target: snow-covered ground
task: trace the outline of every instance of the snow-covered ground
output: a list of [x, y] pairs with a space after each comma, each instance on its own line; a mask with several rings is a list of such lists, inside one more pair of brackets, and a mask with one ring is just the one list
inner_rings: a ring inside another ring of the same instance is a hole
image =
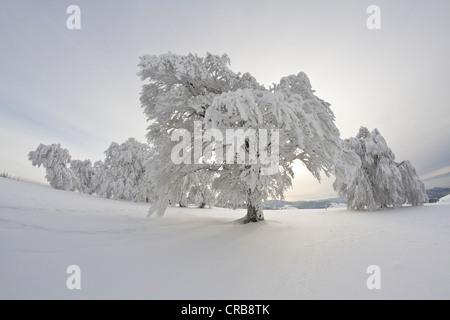
[[[291, 210], [265, 211], [266, 221], [257, 224], [241, 225], [233, 222], [245, 214], [244, 210], [234, 211], [223, 209], [169, 208], [164, 217], [146, 219], [148, 205], [108, 200], [0, 178], [0, 298], [43, 298], [72, 299], [87, 298], [202, 299], [302, 299], [306, 298], [405, 299], [450, 299], [450, 199], [417, 208], [406, 208], [372, 213], [350, 212], [342, 208], [324, 210]], [[69, 265], [78, 265], [81, 269], [81, 290], [68, 290], [66, 286], [67, 275], [66, 270]], [[381, 270], [381, 290], [369, 290], [366, 285], [367, 269], [371, 265], [378, 265]]]

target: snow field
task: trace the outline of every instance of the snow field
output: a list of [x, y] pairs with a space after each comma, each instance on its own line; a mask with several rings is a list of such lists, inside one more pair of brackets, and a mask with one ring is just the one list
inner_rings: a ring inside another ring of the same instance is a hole
[[[291, 210], [265, 211], [266, 221], [242, 226], [233, 221], [245, 215], [245, 210], [181, 208], [169, 207], [164, 217], [146, 219], [148, 204], [109, 200], [0, 178], [0, 299], [66, 299], [322, 299], [450, 299], [450, 221], [448, 197], [439, 203], [378, 212], [351, 212], [341, 208], [322, 210]], [[81, 269], [81, 290], [68, 290], [66, 286], [67, 275], [66, 270], [69, 265], [78, 265]], [[381, 290], [369, 290], [365, 284], [369, 275], [366, 271], [369, 265], [378, 265], [381, 269]]]

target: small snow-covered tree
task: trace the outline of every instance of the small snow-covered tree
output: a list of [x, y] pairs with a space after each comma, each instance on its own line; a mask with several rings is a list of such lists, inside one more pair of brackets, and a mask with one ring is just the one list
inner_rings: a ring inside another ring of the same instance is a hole
[[70, 164], [70, 168], [77, 178], [78, 182], [77, 188], [79, 192], [89, 194], [93, 194], [94, 192], [92, 185], [92, 178], [95, 172], [90, 160], [80, 161], [82, 160], [72, 160]]
[[210, 179], [210, 175], [205, 174], [205, 172], [200, 172], [196, 173], [193, 173], [185, 176], [182, 187], [180, 188], [180, 192], [185, 192], [182, 194], [180, 194], [180, 206], [186, 206], [189, 204], [196, 204], [200, 208], [204, 208], [207, 204], [210, 208], [214, 204], [215, 200], [215, 195], [213, 191]]
[[141, 143], [130, 137], [125, 143], [119, 144], [113, 142], [105, 152], [106, 157], [103, 164], [99, 163], [97, 165], [99, 172], [94, 177], [95, 188], [99, 194], [108, 198], [139, 201], [145, 201], [148, 196], [142, 189], [143, 186], [142, 181], [145, 175], [145, 162], [149, 155], [149, 148], [147, 144]]
[[[246, 203], [247, 213], [242, 222], [254, 222], [263, 220], [262, 200], [269, 198], [283, 198], [285, 190], [292, 185], [293, 172], [292, 167], [294, 161], [300, 160], [319, 181], [322, 172], [326, 175], [335, 174], [345, 181], [353, 174], [351, 163], [358, 163], [359, 159], [351, 152], [342, 149], [339, 132], [334, 123], [334, 116], [328, 104], [314, 95], [309, 79], [303, 72], [283, 78], [280, 83], [269, 89], [264, 88], [249, 74], [236, 74], [229, 69], [230, 60], [227, 55], [219, 56], [208, 54], [204, 58], [191, 54], [184, 56], [169, 53], [158, 56], [147, 55], [140, 58], [141, 79], [148, 82], [142, 86], [141, 101], [149, 123], [147, 138], [154, 151], [150, 159], [148, 169], [150, 188], [156, 200], [149, 213], [163, 214], [167, 206], [184, 200], [192, 189], [192, 182], [201, 174], [206, 181], [210, 181], [211, 190], [219, 204], [230, 204], [234, 207]], [[181, 150], [183, 160], [179, 164], [171, 160], [174, 150]], [[238, 132], [233, 141], [217, 141], [227, 136], [228, 130]], [[239, 161], [252, 155], [257, 161]], [[273, 155], [277, 158], [267, 162], [267, 155]], [[268, 167], [276, 169], [268, 175]], [[209, 136], [200, 136], [207, 131]], [[225, 161], [231, 158], [236, 162]]]
[[346, 198], [348, 208], [354, 210], [363, 210], [366, 208], [371, 211], [376, 210], [377, 204], [374, 197], [372, 184], [368, 172], [368, 165], [365, 160], [365, 152], [359, 139], [355, 138], [351, 138], [343, 141], [344, 148], [352, 151], [361, 157], [361, 162], [356, 167], [356, 172], [352, 180], [345, 182], [340, 179], [336, 179], [333, 185], [335, 190], [338, 192], [339, 196]]
[[92, 192], [101, 197], [107, 198], [107, 199], [111, 198], [111, 193], [108, 193], [109, 188], [107, 183], [108, 181], [107, 174], [107, 170], [105, 165], [101, 160], [94, 162], [93, 169], [94, 173], [91, 179], [91, 186]]
[[71, 157], [68, 150], [61, 148], [60, 144], [56, 144], [48, 145], [40, 144], [35, 151], [29, 152], [28, 157], [32, 164], [39, 167], [42, 165], [46, 170], [46, 178], [52, 187], [56, 189], [74, 191], [78, 185], [78, 180], [75, 175], [67, 166], [71, 161]]
[[405, 201], [413, 206], [419, 206], [424, 204], [428, 202], [428, 195], [427, 197], [425, 186], [418, 176], [415, 169], [409, 161], [405, 160], [398, 164], [397, 165], [401, 173], [402, 180], [403, 186], [403, 191], [402, 196]]
[[344, 148], [355, 153], [360, 157], [361, 163], [356, 169], [356, 173], [352, 180], [346, 182], [338, 178], [334, 183], [334, 187], [341, 197], [347, 198], [347, 204], [349, 209], [358, 210], [362, 210], [366, 209], [370, 211], [391, 206], [395, 208], [401, 207], [405, 200], [415, 205], [423, 202], [421, 183], [409, 162], [405, 162], [399, 166], [395, 161], [395, 156], [391, 149], [387, 145], [386, 141], [377, 129], [370, 132], [366, 127], [361, 127], [356, 137], [347, 139], [343, 141]]
[[402, 185], [401, 174], [395, 162], [395, 155], [387, 145], [385, 140], [377, 129], [375, 129], [370, 133], [366, 127], [361, 129], [358, 138], [364, 141], [363, 149], [365, 150], [365, 159], [361, 159], [364, 167], [368, 168], [369, 176], [373, 181], [372, 183], [375, 201], [383, 208], [390, 206], [397, 208], [402, 207], [402, 201], [401, 197], [402, 191]]

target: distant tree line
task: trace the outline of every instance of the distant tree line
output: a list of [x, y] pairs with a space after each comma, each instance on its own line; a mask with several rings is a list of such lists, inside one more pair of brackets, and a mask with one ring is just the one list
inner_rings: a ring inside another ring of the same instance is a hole
[[145, 162], [149, 156], [150, 150], [147, 144], [141, 143], [130, 137], [126, 142], [119, 144], [113, 142], [105, 152], [105, 159], [92, 164], [90, 160], [72, 160], [68, 150], [61, 147], [60, 144], [54, 144], [48, 145], [40, 144], [35, 151], [29, 152], [28, 156], [33, 165], [39, 167], [42, 165], [46, 170], [46, 178], [52, 187], [56, 189], [72, 191], [76, 191], [87, 194], [95, 194], [101, 197], [116, 199], [138, 201], [148, 201], [148, 195], [145, 191], [145, 181], [146, 177], [145, 172]]
[[[138, 142], [134, 138], [130, 138], [125, 142], [121, 144], [113, 142], [105, 152], [105, 159], [92, 164], [91, 160], [73, 160], [68, 150], [57, 144], [46, 145], [40, 144], [36, 150], [29, 152], [28, 157], [34, 166], [43, 166], [46, 170], [46, 178], [52, 188], [61, 190], [72, 191], [98, 196], [110, 199], [125, 200], [139, 202], [147, 202], [151, 200], [149, 177], [146, 170], [151, 151], [147, 144]], [[192, 176], [184, 179], [181, 183], [187, 184], [190, 192], [180, 193], [178, 205], [183, 206], [194, 203], [203, 208], [206, 204], [212, 205], [213, 196], [205, 182], [200, 180], [202, 176]]]

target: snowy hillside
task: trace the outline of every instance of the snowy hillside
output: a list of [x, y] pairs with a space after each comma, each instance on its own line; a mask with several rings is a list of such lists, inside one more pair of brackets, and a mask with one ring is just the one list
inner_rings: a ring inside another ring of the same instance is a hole
[[[265, 211], [266, 221], [247, 225], [235, 224], [234, 220], [245, 215], [245, 210], [235, 211], [224, 209], [169, 208], [163, 218], [145, 219], [149, 205], [103, 199], [0, 178], [0, 298], [55, 298], [68, 299], [91, 298], [200, 299], [264, 299], [353, 298], [360, 299], [425, 298], [450, 299], [450, 202], [448, 197], [441, 202], [420, 207], [369, 213], [356, 213], [341, 209]], [[78, 265], [81, 270], [81, 290], [68, 290], [66, 286], [67, 275], [66, 270], [69, 265]], [[381, 269], [381, 290], [368, 290], [366, 283], [369, 276], [366, 271], [369, 265], [378, 265]]]

